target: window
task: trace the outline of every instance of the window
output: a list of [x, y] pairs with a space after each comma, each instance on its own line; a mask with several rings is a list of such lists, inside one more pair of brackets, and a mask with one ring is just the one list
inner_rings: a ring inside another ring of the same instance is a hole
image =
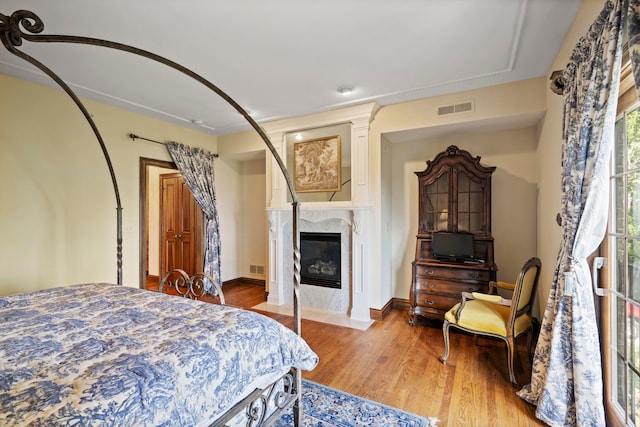
[[611, 208], [607, 238], [604, 243], [609, 258], [608, 278], [609, 297], [605, 299], [604, 323], [608, 326], [604, 338], [605, 347], [605, 376], [608, 416], [628, 425], [640, 425], [640, 108], [634, 86], [628, 82], [631, 67], [626, 67], [621, 76], [621, 94], [618, 106], [618, 117], [615, 127], [615, 141], [610, 179], [611, 189]]

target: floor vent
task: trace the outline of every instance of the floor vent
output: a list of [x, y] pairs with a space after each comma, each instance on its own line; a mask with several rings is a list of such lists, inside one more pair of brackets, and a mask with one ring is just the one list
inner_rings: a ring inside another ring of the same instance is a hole
[[438, 116], [449, 115], [459, 113], [469, 112], [474, 110], [474, 102], [470, 101], [460, 103], [438, 107], [437, 114]]
[[250, 272], [251, 274], [264, 275], [264, 266], [260, 265], [250, 265]]

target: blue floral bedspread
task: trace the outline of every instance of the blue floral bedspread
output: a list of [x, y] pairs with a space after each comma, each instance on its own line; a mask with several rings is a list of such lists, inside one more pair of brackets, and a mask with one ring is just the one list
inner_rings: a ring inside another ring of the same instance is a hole
[[284, 372], [291, 366], [311, 371], [317, 363], [317, 356], [304, 341], [283, 325], [258, 313], [127, 287], [108, 284], [84, 284], [23, 294], [0, 297], [0, 425], [147, 426], [190, 426], [211, 420], [229, 408], [249, 384], [257, 384]]

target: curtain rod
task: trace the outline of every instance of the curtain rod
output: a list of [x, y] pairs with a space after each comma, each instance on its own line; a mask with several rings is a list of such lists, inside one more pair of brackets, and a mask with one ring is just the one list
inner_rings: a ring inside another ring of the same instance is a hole
[[[138, 135], [131, 133], [130, 132], [128, 136], [134, 141], [137, 139], [140, 139], [158, 144], [165, 145], [166, 145], [166, 142], [159, 141], [142, 137]], [[218, 155], [217, 153], [216, 153], [212, 153], [217, 159]]]

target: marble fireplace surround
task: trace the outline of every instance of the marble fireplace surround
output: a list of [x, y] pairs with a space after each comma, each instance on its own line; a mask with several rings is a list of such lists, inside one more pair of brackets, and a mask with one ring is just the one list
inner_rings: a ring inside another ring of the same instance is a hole
[[[315, 320], [327, 319], [342, 325], [344, 320], [354, 322], [364, 322], [366, 326], [371, 322], [368, 305], [368, 291], [363, 274], [367, 267], [363, 263], [370, 258], [366, 256], [367, 240], [361, 230], [368, 214], [368, 210], [350, 207], [339, 208], [316, 206], [312, 207], [302, 204], [299, 216], [299, 232], [318, 232], [341, 233], [341, 289], [335, 289], [303, 284], [300, 288], [300, 299], [303, 317], [310, 318], [309, 313], [315, 313]], [[293, 291], [292, 214], [291, 209], [268, 209], [269, 231], [269, 264], [270, 268], [268, 306], [288, 308], [293, 305]]]

